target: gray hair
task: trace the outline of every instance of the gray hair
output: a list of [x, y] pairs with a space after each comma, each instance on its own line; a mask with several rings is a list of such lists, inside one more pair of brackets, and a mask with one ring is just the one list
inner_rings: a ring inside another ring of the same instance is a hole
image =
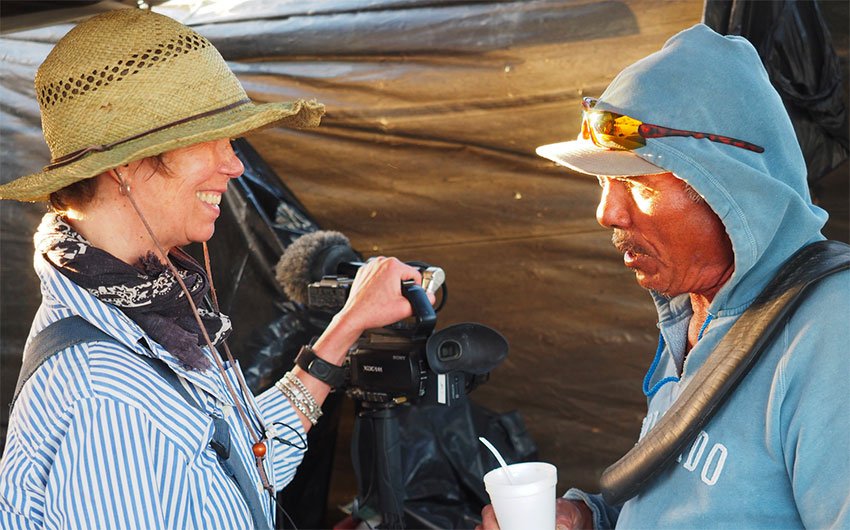
[[691, 186], [683, 180], [684, 190], [686, 194], [694, 203], [698, 204], [704, 202], [703, 197]]

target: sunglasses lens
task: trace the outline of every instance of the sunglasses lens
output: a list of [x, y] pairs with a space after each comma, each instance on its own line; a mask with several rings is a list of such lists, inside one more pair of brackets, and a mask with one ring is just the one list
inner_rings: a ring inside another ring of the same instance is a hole
[[586, 109], [584, 113], [583, 128], [587, 128], [590, 138], [597, 146], [611, 149], [624, 150], [636, 149], [645, 145], [645, 140], [638, 132], [641, 122], [626, 116], [606, 111], [601, 111]]

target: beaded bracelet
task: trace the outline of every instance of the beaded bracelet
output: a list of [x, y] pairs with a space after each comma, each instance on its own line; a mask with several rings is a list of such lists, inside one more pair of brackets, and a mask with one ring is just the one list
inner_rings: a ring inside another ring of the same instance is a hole
[[310, 421], [313, 426], [318, 422], [318, 416], [312, 414], [308, 404], [300, 395], [296, 395], [292, 388], [286, 384], [281, 380], [276, 383], [275, 385], [281, 392], [291, 403], [296, 409], [300, 412]]
[[304, 415], [315, 417], [317, 420], [322, 414], [321, 409], [312, 395], [303, 383], [291, 372], [287, 372], [281, 380], [281, 386], [288, 389], [298, 402], [306, 408], [308, 412]]
[[293, 405], [299, 411], [314, 425], [322, 415], [322, 411], [315, 399], [303, 383], [291, 372], [287, 372], [284, 377], [277, 381], [275, 385]]
[[281, 384], [276, 385], [282, 393], [291, 403], [299, 412], [301, 412], [314, 426], [319, 419], [312, 416], [308, 408], [294, 395], [290, 389], [285, 387]]

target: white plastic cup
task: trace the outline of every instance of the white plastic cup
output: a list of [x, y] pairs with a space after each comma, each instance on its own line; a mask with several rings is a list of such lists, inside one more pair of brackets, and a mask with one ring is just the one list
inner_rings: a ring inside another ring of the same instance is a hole
[[492, 504], [501, 530], [555, 530], [556, 510], [556, 498], [557, 468], [551, 464], [539, 462], [509, 464], [510, 480], [506, 475], [504, 469], [500, 467], [489, 472], [483, 477], [484, 483]]

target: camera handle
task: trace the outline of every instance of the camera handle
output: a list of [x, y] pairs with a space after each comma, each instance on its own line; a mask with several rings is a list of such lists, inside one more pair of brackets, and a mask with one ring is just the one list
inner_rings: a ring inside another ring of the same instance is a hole
[[413, 339], [425, 339], [432, 333], [435, 327], [437, 319], [436, 313], [427, 295], [426, 291], [412, 280], [407, 280], [402, 282], [401, 290], [404, 297], [408, 300], [411, 305], [416, 322], [415, 328], [413, 330]]

